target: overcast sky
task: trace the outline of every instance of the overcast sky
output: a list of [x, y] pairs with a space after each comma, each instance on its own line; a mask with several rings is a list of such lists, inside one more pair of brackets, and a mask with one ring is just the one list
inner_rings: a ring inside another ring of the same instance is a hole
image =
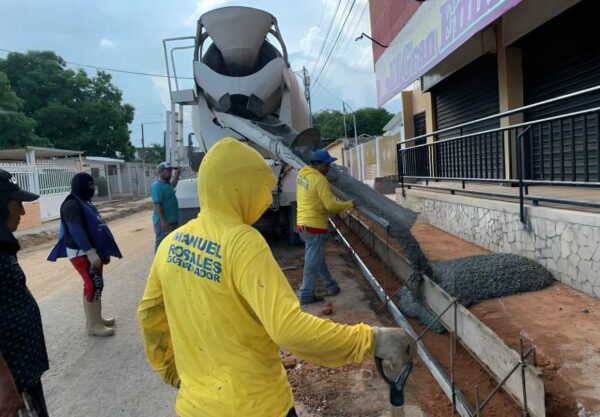
[[[194, 35], [197, 18], [207, 10], [230, 5], [239, 5], [256, 7], [272, 13], [277, 19], [289, 52], [292, 68], [299, 71], [304, 64], [314, 77], [320, 73], [330, 46], [337, 35], [353, 0], [152, 0], [2, 0], [0, 19], [0, 48], [22, 52], [28, 50], [53, 50], [68, 61], [149, 73], [165, 73], [162, 45], [162, 38]], [[373, 68], [371, 46], [368, 40], [353, 41], [362, 32], [370, 33], [368, 0], [356, 0], [337, 46], [319, 80], [330, 92], [326, 92], [318, 85], [313, 85], [313, 111], [325, 108], [341, 109], [340, 97], [355, 108], [376, 105], [375, 78]], [[145, 122], [146, 144], [162, 142], [164, 113], [169, 105], [168, 91], [165, 79], [113, 73], [115, 84], [123, 91], [125, 100], [136, 108], [136, 119], [131, 126], [133, 143], [140, 146], [140, 123]], [[191, 75], [191, 57], [184, 57], [183, 52], [177, 69], [180, 75]], [[315, 64], [339, 1], [340, 5], [326, 46], [315, 70]]]

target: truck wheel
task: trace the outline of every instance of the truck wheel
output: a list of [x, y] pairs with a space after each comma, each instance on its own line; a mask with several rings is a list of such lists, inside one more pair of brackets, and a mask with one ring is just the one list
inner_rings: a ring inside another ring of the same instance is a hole
[[297, 202], [292, 202], [288, 211], [288, 218], [287, 227], [288, 229], [286, 235], [287, 235], [289, 244], [293, 246], [298, 246], [302, 244], [302, 242], [299, 235], [296, 231]]

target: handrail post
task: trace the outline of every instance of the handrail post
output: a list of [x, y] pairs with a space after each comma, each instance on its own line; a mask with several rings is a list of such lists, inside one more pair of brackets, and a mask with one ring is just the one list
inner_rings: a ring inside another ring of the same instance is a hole
[[405, 197], [404, 176], [404, 166], [403, 162], [404, 154], [404, 149], [399, 148], [403, 145], [398, 145], [398, 169], [401, 185], [402, 195], [403, 199]]
[[516, 143], [517, 161], [517, 170], [519, 189], [519, 197], [520, 215], [520, 219], [523, 224], [526, 224], [524, 209], [524, 157], [523, 159], [524, 147], [523, 138], [525, 134], [529, 131], [530, 127], [530, 125], [518, 134], [517, 135]]

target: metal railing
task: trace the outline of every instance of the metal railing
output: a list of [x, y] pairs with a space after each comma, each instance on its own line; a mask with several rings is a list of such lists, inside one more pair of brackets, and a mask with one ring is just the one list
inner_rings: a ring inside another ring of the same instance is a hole
[[[407, 185], [407, 181], [423, 181], [429, 189], [441, 190], [493, 197], [519, 199], [521, 215], [521, 222], [526, 223], [524, 207], [526, 201], [534, 205], [545, 203], [595, 208], [600, 208], [600, 202], [529, 195], [529, 186], [551, 186], [600, 187], [600, 106], [558, 115], [462, 135], [463, 129], [494, 118], [501, 118], [582, 95], [600, 91], [600, 86], [584, 90], [469, 122], [406, 140], [397, 144], [399, 181], [404, 195], [406, 187], [424, 187], [418, 184]], [[506, 193], [466, 190], [466, 183], [481, 183], [511, 185], [520, 187], [518, 195]], [[461, 189], [430, 186], [430, 182], [445, 180], [461, 182]], [[461, 132], [457, 137], [441, 138], [450, 131]], [[421, 143], [429, 138], [429, 143]]]

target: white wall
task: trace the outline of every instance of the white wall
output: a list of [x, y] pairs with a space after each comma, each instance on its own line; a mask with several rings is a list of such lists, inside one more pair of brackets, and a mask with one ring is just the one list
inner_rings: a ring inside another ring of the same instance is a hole
[[62, 203], [66, 197], [69, 193], [59, 193], [61, 194], [43, 195], [39, 198], [40, 205], [40, 209], [41, 217], [42, 221], [46, 221], [58, 218], [60, 217], [60, 207]]

